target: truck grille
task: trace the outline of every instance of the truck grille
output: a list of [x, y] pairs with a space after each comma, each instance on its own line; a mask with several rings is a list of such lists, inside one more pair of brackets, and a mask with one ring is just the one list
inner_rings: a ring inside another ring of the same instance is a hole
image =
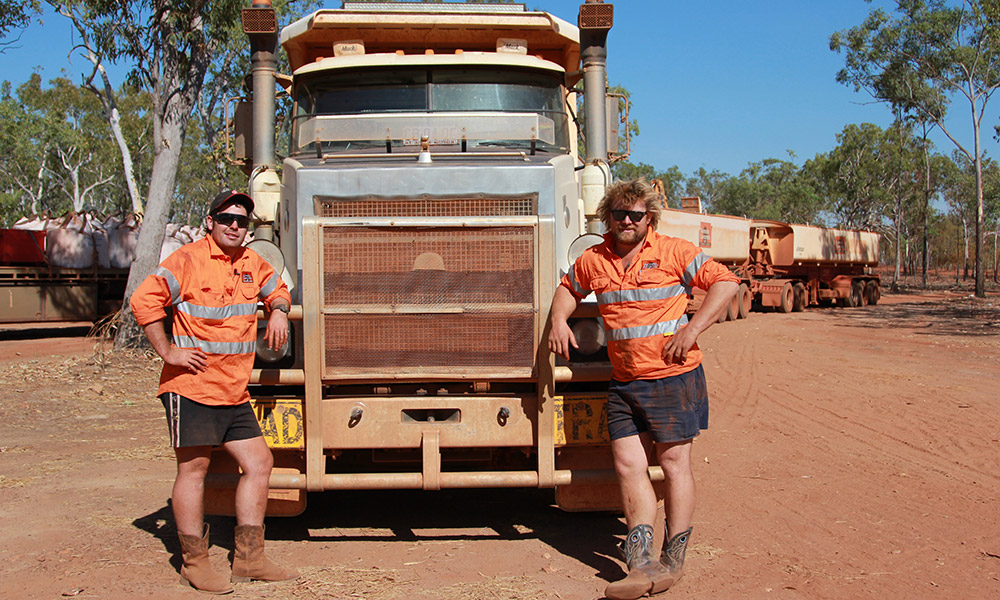
[[322, 198], [317, 199], [316, 214], [323, 217], [433, 217], [446, 216], [453, 217], [486, 216], [501, 217], [530, 216], [536, 214], [537, 193], [526, 196], [522, 195], [510, 196], [478, 196], [443, 198], [366, 198], [362, 199]]
[[461, 219], [451, 219], [456, 225], [428, 226], [323, 225], [320, 236], [322, 248], [322, 304], [325, 347], [325, 379], [369, 379], [442, 377], [460, 379], [474, 377], [513, 378], [530, 376], [534, 365], [536, 330], [536, 229], [534, 225], [461, 226]]

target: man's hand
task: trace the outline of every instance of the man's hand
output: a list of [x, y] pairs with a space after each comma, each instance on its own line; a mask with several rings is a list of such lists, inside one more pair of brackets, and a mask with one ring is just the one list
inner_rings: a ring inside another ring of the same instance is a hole
[[550, 331], [548, 341], [548, 347], [550, 351], [569, 360], [570, 346], [578, 348], [577, 342], [573, 333], [568, 324], [568, 319], [580, 302], [565, 287], [559, 284], [554, 295], [550, 313]]
[[554, 320], [552, 324], [548, 342], [548, 346], [550, 351], [561, 356], [569, 361], [569, 347], [579, 348], [571, 328], [565, 320], [559, 321]]
[[172, 366], [184, 368], [195, 374], [205, 371], [207, 368], [207, 354], [200, 349], [194, 348], [180, 348], [172, 346], [162, 354], [163, 361]]
[[277, 351], [287, 343], [289, 334], [289, 323], [288, 316], [283, 312], [272, 307], [265, 333], [265, 340], [270, 350]]
[[694, 330], [688, 327], [682, 327], [675, 333], [669, 336], [665, 344], [662, 353], [662, 357], [667, 364], [673, 363], [682, 364], [686, 361], [688, 351], [692, 348], [697, 339], [698, 335]]

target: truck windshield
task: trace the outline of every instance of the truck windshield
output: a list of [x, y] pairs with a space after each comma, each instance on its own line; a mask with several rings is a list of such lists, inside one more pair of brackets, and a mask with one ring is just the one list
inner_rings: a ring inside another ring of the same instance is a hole
[[[435, 129], [462, 131], [464, 126], [461, 114], [450, 120], [444, 113], [512, 113], [538, 115], [550, 131], [536, 141], [538, 151], [569, 152], [569, 136], [560, 75], [553, 73], [524, 70], [501, 70], [497, 68], [441, 68], [412, 67], [404, 68], [353, 70], [319, 73], [297, 85], [293, 128], [292, 153], [316, 153], [315, 128], [303, 133], [303, 126], [313, 117], [325, 115], [358, 115], [376, 122], [381, 114], [387, 123], [390, 116], [419, 114], [433, 116]], [[341, 127], [338, 140], [321, 139], [323, 152], [370, 148], [385, 148], [387, 140], [384, 134], [375, 139], [342, 139], [353, 136]], [[493, 139], [468, 139], [468, 146], [508, 147], [523, 148], [530, 145], [530, 140], [516, 135], [507, 135], [502, 117], [498, 117]], [[396, 147], [414, 143], [401, 125], [396, 131], [391, 127], [351, 127], [355, 137], [372, 137], [365, 132], [391, 130], [390, 143]], [[449, 143], [449, 135], [436, 143]]]

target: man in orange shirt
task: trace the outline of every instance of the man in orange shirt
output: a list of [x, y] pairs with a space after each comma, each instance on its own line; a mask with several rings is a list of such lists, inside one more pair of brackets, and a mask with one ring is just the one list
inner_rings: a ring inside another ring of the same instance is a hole
[[[220, 595], [234, 591], [226, 577], [212, 569], [209, 560], [209, 530], [203, 518], [204, 485], [213, 446], [221, 446], [236, 460], [242, 471], [235, 493], [237, 528], [231, 581], [277, 581], [297, 578], [297, 573], [274, 564], [264, 555], [264, 518], [273, 459], [249, 402], [248, 386], [255, 354], [258, 300], [270, 312], [264, 338], [271, 349], [279, 349], [288, 342], [290, 298], [287, 286], [261, 256], [243, 247], [254, 205], [249, 195], [225, 190], [212, 201], [206, 221], [207, 236], [172, 253], [137, 289], [129, 300], [134, 314], [154, 349], [164, 361], [158, 393], [165, 407], [178, 470], [172, 492], [172, 505], [183, 557], [181, 576], [199, 591]], [[164, 325], [167, 307], [172, 307], [172, 344]]]
[[[567, 320], [582, 299], [595, 292], [606, 330], [609, 356], [613, 367], [607, 411], [613, 458], [621, 490], [628, 532], [623, 547], [629, 573], [625, 579], [609, 584], [605, 595], [612, 600], [630, 600], [664, 591], [680, 579], [695, 506], [695, 487], [691, 464], [691, 442], [708, 424], [708, 396], [696, 338], [724, 312], [738, 289], [738, 278], [686, 240], [659, 235], [655, 230], [660, 215], [658, 195], [642, 179], [613, 184], [598, 207], [598, 214], [608, 231], [604, 242], [585, 251], [557, 288], [551, 308], [550, 350], [568, 359], [570, 346], [578, 347]], [[651, 445], [665, 476], [666, 541], [659, 557], [653, 556], [653, 523], [656, 512], [656, 495], [646, 469]], [[698, 310], [689, 321], [686, 314], [688, 293], [693, 285], [709, 291]]]

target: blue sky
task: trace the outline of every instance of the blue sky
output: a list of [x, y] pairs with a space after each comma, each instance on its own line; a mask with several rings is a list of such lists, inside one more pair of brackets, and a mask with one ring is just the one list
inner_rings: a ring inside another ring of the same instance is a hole
[[[702, 167], [737, 175], [749, 163], [768, 158], [789, 158], [788, 151], [794, 152], [796, 165], [834, 147], [836, 134], [848, 123], [872, 122], [885, 128], [892, 120], [888, 110], [868, 97], [834, 81], [844, 57], [828, 50], [829, 35], [861, 23], [873, 6], [892, 6], [885, 0], [868, 3], [863, 0], [717, 0], [709, 3], [672, 0], [618, 0], [615, 4], [615, 24], [609, 36], [609, 77], [612, 84], [625, 86], [632, 94], [634, 119], [639, 122], [640, 134], [633, 142], [632, 162], [649, 164], [660, 170], [676, 165], [687, 175]], [[19, 46], [0, 54], [0, 78], [20, 84], [39, 66], [45, 79], [55, 77], [65, 67], [76, 80], [89, 63], [78, 57], [68, 61], [73, 31], [67, 19], [49, 14], [42, 25], [32, 26], [22, 37]], [[528, 7], [546, 10], [574, 24], [581, 0], [528, 0]], [[971, 121], [965, 99], [955, 99], [951, 122], [964, 144], [971, 141]], [[997, 150], [991, 127], [999, 123], [1000, 97], [984, 119], [983, 146], [991, 156]], [[952, 153], [952, 144], [939, 133], [935, 138], [939, 152]], [[125, 69], [111, 70], [120, 85]], [[330, 1], [327, 6], [340, 7], [339, 1]]]

